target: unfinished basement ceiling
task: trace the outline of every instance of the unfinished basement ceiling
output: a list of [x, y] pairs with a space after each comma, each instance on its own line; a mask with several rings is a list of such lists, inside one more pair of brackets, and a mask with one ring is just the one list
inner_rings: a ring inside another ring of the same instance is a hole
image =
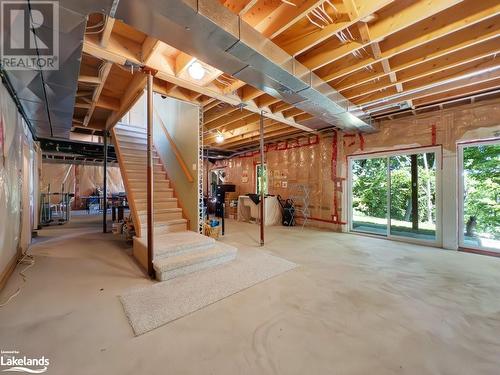
[[[497, 0], [447, 0], [432, 2], [420, 0], [332, 0], [327, 1], [295, 0], [291, 2], [261, 0], [225, 1], [206, 0], [195, 2], [167, 1], [148, 7], [143, 2], [121, 1], [113, 11], [111, 2], [75, 2], [67, 0], [60, 4], [82, 14], [89, 14], [83, 49], [72, 123], [66, 126], [76, 131], [92, 132], [113, 126], [132, 104], [145, 85], [145, 76], [136, 70], [131, 73], [131, 66], [149, 66], [157, 70], [154, 91], [205, 106], [206, 138], [210, 147], [234, 150], [255, 142], [259, 113], [265, 111], [267, 138], [274, 139], [325, 126], [317, 113], [282, 95], [268, 89], [285, 76], [307, 82], [307, 72], [311, 71], [329, 87], [326, 92], [338, 92], [357, 108], [376, 118], [402, 112], [411, 113], [421, 108], [440, 108], [439, 104], [496, 91], [500, 85], [499, 65], [496, 56], [499, 51], [500, 5]], [[254, 47], [253, 53], [233, 43], [231, 55], [222, 60], [207, 50], [208, 43], [175, 45], [178, 41], [161, 32], [181, 23], [173, 10], [184, 11], [190, 8], [192, 14], [187, 18], [214, 14], [210, 24], [214, 33], [210, 39], [190, 24], [178, 33], [184, 42], [189, 34], [193, 41], [208, 41], [233, 30], [232, 36]], [[193, 80], [186, 71], [195, 60], [201, 63], [206, 71], [203, 80]], [[241, 74], [228, 66], [241, 58], [251, 60], [252, 74]], [[290, 96], [304, 90], [299, 81], [294, 81]], [[249, 27], [230, 28], [238, 18]], [[267, 76], [275, 74], [280, 77], [266, 86]], [[213, 141], [221, 133], [226, 141], [219, 145]], [[285, 56], [278, 50], [282, 50], [296, 60], [279, 59]], [[266, 65], [264, 57], [276, 60], [274, 65]], [[260, 78], [264, 85], [255, 84], [254, 77]], [[111, 18], [110, 14], [131, 24]], [[265, 73], [254, 74], [257, 68]]]

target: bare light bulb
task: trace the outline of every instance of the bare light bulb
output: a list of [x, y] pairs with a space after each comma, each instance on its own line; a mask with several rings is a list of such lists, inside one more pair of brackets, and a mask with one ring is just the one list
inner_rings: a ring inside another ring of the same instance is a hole
[[222, 143], [224, 141], [224, 137], [223, 134], [219, 133], [218, 135], [217, 133], [216, 139], [215, 139], [217, 143]]
[[189, 66], [188, 70], [189, 74], [192, 78], [196, 80], [200, 80], [204, 77], [205, 73], [205, 69], [204, 68], [199, 62], [195, 61]]

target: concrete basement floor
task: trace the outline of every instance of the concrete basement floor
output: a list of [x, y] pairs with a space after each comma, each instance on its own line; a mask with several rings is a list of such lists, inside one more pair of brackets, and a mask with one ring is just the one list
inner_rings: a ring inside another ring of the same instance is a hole
[[[250, 288], [142, 336], [134, 337], [117, 296], [125, 290], [150, 283], [130, 256], [126, 244], [113, 235], [100, 233], [99, 217], [77, 217], [69, 224], [42, 230], [33, 251], [37, 263], [27, 272], [28, 278], [20, 295], [0, 311], [0, 349], [19, 350], [23, 356], [44, 355], [50, 359], [48, 374], [382, 374], [500, 374], [500, 259], [394, 242], [380, 239], [309, 229], [274, 227], [268, 229], [265, 250], [297, 263], [300, 267]], [[260, 249], [256, 246], [258, 226], [229, 221], [225, 242]], [[1, 302], [22, 283], [17, 274], [12, 277], [0, 297]]]

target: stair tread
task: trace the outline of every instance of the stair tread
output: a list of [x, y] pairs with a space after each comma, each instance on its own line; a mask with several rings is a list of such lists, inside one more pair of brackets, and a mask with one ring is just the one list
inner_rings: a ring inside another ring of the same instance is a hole
[[[155, 227], [160, 226], [167, 226], [171, 225], [187, 223], [187, 219], [181, 218], [179, 219], [162, 220], [160, 221], [156, 220], [154, 224], [155, 224]], [[142, 228], [147, 227], [147, 223], [145, 223], [141, 225]]]
[[[158, 188], [156, 188], [154, 189], [153, 194], [155, 194], [168, 193], [173, 192], [173, 188], [169, 187], [162, 187], [160, 191]], [[133, 187], [134, 194], [140, 193], [138, 194], [147, 193], [147, 191], [146, 187], [142, 188]]]
[[[169, 198], [160, 198], [156, 199], [157, 197], [158, 196], [154, 196], [154, 200], [160, 202], [170, 202], [177, 201], [177, 198], [173, 197]], [[147, 201], [147, 198], [135, 198], [136, 204], [137, 202], [142, 203]]]
[[[154, 250], [155, 258], [161, 258], [191, 251], [200, 251], [206, 248], [214, 246], [216, 242], [213, 238], [208, 237], [195, 232], [189, 231], [185, 231], [157, 234], [154, 235], [155, 243]], [[147, 247], [147, 236], [142, 237], [134, 239], [145, 247]]]
[[118, 129], [123, 129], [125, 130], [132, 129], [136, 130], [135, 129], [141, 130], [145, 132], [146, 132], [146, 128], [141, 126], [136, 126], [123, 123], [119, 123], [114, 127], [115, 131]]
[[232, 256], [236, 254], [237, 250], [235, 247], [218, 242], [216, 242], [213, 247], [207, 249], [201, 252], [189, 252], [178, 255], [156, 259], [153, 262], [154, 267], [157, 272], [164, 272], [197, 264], [221, 257]]
[[[182, 209], [178, 207], [174, 208], [158, 209], [155, 208], [154, 211], [155, 214], [160, 213], [165, 213], [178, 212], [182, 212]], [[137, 213], [140, 215], [147, 214], [147, 210], [137, 210]]]
[[[134, 186], [138, 184], [138, 183], [145, 184], [147, 184], [146, 183], [145, 179], [128, 179], [129, 183], [134, 185]], [[166, 183], [167, 184], [171, 182], [167, 179], [155, 179], [154, 182], [155, 185], [158, 185]]]

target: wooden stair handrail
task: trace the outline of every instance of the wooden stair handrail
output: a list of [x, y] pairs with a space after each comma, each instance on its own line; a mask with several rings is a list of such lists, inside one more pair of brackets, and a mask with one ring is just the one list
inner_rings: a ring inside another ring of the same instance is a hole
[[179, 164], [185, 175], [187, 179], [190, 183], [194, 182], [193, 176], [191, 174], [176, 145], [174, 141], [170, 135], [164, 123], [156, 110], [157, 109], [154, 109], [154, 113], [157, 118], [162, 129], [172, 149], [177, 161]]

